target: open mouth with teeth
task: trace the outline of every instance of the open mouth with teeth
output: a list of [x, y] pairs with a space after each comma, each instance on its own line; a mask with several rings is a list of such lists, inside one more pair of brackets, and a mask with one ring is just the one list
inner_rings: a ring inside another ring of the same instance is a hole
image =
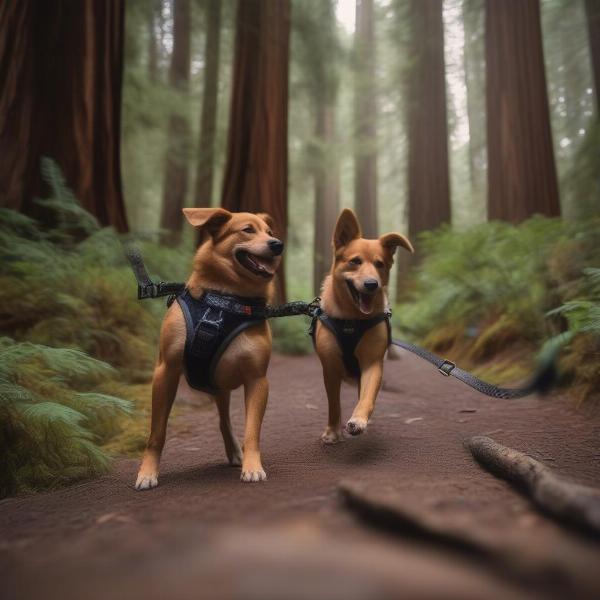
[[269, 258], [253, 254], [245, 250], [239, 250], [235, 253], [235, 257], [239, 264], [254, 274], [267, 279], [274, 276], [276, 269], [276, 262], [274, 257], [269, 257]]
[[375, 298], [375, 293], [370, 293], [358, 292], [350, 280], [345, 280], [353, 300], [363, 314], [369, 314], [372, 312]]

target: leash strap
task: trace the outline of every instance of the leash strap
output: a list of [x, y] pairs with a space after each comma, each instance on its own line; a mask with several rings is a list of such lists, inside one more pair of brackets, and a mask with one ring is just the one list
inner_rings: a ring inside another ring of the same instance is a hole
[[514, 399], [521, 398], [536, 392], [545, 392], [549, 390], [556, 378], [556, 370], [553, 358], [540, 366], [529, 383], [524, 388], [502, 388], [484, 381], [457, 366], [451, 361], [442, 358], [416, 345], [393, 338], [392, 344], [404, 349], [416, 355], [432, 364], [446, 377], [452, 376], [484, 395], [502, 399]]
[[130, 247], [126, 251], [126, 256], [132, 268], [138, 284], [138, 299], [158, 298], [156, 297], [179, 295], [185, 290], [185, 283], [165, 282], [153, 283], [146, 269], [140, 252], [135, 248]]

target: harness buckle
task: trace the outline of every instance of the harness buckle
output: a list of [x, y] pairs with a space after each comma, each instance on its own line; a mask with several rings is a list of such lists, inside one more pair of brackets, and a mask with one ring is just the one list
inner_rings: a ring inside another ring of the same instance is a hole
[[223, 320], [222, 311], [218, 311], [218, 316], [215, 320], [210, 318], [210, 308], [208, 308], [196, 326], [194, 334], [194, 339], [192, 345], [192, 353], [197, 354], [202, 352], [202, 344], [208, 344], [214, 341], [220, 332]]
[[342, 327], [342, 332], [346, 335], [351, 335], [355, 333], [355, 326], [353, 322], [354, 321], [344, 321]]
[[456, 364], [448, 359], [444, 359], [444, 362], [438, 367], [438, 371], [443, 375], [447, 377], [449, 377], [452, 371], [456, 366]]

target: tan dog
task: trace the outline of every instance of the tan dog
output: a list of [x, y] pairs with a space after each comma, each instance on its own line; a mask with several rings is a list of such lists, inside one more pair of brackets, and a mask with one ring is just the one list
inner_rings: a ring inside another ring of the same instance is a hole
[[[232, 213], [220, 208], [182, 209], [188, 221], [202, 231], [202, 242], [195, 256], [193, 271], [187, 283], [188, 295], [198, 300], [206, 290], [253, 299], [258, 298], [269, 300], [274, 292], [273, 277], [280, 263], [283, 243], [274, 238], [272, 218], [264, 214]], [[260, 429], [267, 402], [268, 386], [266, 374], [271, 352], [271, 333], [267, 320], [241, 331], [229, 344], [218, 360], [214, 373], [217, 392], [213, 395], [217, 405], [226, 454], [231, 465], [242, 465], [241, 480], [246, 482], [266, 480], [259, 448]], [[168, 310], [161, 329], [159, 356], [153, 378], [151, 431], [135, 486], [139, 490], [149, 489], [158, 485], [159, 462], [165, 441], [167, 421], [183, 369], [186, 338], [186, 324], [181, 306], [175, 301]], [[243, 452], [232, 430], [229, 413], [230, 391], [244, 385], [246, 417]]]
[[[334, 258], [330, 274], [325, 278], [322, 288], [321, 303], [324, 319], [318, 318], [314, 334], [315, 348], [321, 361], [329, 407], [328, 425], [321, 439], [328, 444], [339, 442], [342, 436], [341, 426], [340, 389], [342, 380], [358, 381], [359, 400], [346, 426], [346, 431], [352, 435], [358, 435], [366, 430], [381, 383], [384, 356], [389, 344], [388, 320], [385, 315], [388, 310], [387, 285], [395, 251], [399, 245], [414, 253], [411, 242], [401, 234], [389, 233], [372, 240], [362, 238], [359, 223], [353, 211], [344, 208], [338, 219], [333, 237]], [[348, 332], [351, 338], [358, 331], [358, 342], [352, 351], [358, 375], [350, 373], [342, 349], [343, 337]], [[332, 324], [336, 324], [338, 335], [334, 331]]]

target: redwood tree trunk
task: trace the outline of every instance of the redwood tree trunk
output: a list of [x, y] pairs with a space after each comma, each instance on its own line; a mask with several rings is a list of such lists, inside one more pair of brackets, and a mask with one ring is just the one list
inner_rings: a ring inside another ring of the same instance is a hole
[[488, 163], [488, 217], [517, 223], [537, 213], [549, 216], [560, 216], [558, 187], [551, 132], [542, 43], [539, 0], [486, 0], [487, 125]]
[[585, 4], [587, 19], [591, 60], [595, 89], [595, 93], [597, 109], [597, 113], [600, 114], [600, 0], [585, 0]]
[[[408, 73], [408, 191], [409, 235], [413, 242], [420, 232], [433, 229], [451, 220], [450, 194], [448, 157], [448, 142], [443, 24], [442, 16], [443, 0], [411, 0], [411, 54], [413, 62]], [[405, 271], [413, 262], [412, 254], [402, 253], [398, 259], [398, 290], [401, 290]]]
[[[167, 148], [161, 220], [161, 228], [165, 231], [163, 242], [172, 245], [177, 244], [180, 240], [183, 221], [182, 211], [187, 193], [188, 163], [190, 139], [188, 118], [184, 111], [178, 109], [171, 114], [169, 118]], [[189, 92], [190, 63], [190, 0], [173, 0], [174, 11], [173, 34], [173, 50], [169, 73], [169, 82], [173, 90], [183, 95]]]
[[463, 0], [462, 10], [464, 29], [464, 43], [463, 54], [467, 108], [467, 113], [469, 125], [469, 169], [471, 186], [475, 201], [479, 200], [479, 192], [483, 190], [485, 186], [484, 167], [486, 158], [485, 139], [485, 78], [483, 20], [484, 11], [483, 0]]
[[[288, 155], [287, 146], [290, 9], [289, 0], [241, 0], [238, 4], [232, 100], [231, 104], [228, 147], [221, 206], [232, 211], [268, 212], [275, 219], [277, 235], [285, 240], [287, 224]], [[285, 285], [282, 267], [278, 279], [279, 299], [285, 299]]]
[[214, 170], [214, 152], [216, 129], [219, 69], [220, 32], [221, 22], [221, 0], [207, 0], [206, 5], [206, 31], [204, 83], [201, 117], [195, 192], [195, 207], [207, 207], [212, 205]]
[[162, 0], [152, 0], [148, 5], [148, 71], [149, 79], [154, 82], [158, 80], [158, 53], [157, 21], [160, 21], [160, 12], [162, 9]]
[[92, 0], [41, 2], [33, 0], [0, 3], [0, 204], [30, 214], [36, 214], [34, 198], [43, 196], [47, 191], [40, 176], [40, 157], [48, 156], [57, 162], [82, 206], [97, 217], [101, 224], [114, 226], [119, 232], [128, 230], [122, 192], [119, 149], [124, 30], [124, 0]]
[[[314, 293], [318, 296], [324, 277], [329, 271], [332, 259], [331, 238], [336, 222], [339, 204], [339, 191], [340, 187], [338, 162], [329, 160], [324, 155], [322, 164], [316, 167], [315, 178], [315, 218], [313, 283]], [[334, 100], [320, 99], [316, 109], [316, 137], [322, 147], [328, 150], [336, 143], [336, 113]]]
[[375, 67], [374, 10], [374, 0], [356, 0], [355, 58], [356, 69], [355, 76], [354, 118], [356, 127], [355, 148], [355, 208], [365, 237], [372, 238], [377, 237], [377, 137], [376, 133], [377, 119], [377, 109]]

